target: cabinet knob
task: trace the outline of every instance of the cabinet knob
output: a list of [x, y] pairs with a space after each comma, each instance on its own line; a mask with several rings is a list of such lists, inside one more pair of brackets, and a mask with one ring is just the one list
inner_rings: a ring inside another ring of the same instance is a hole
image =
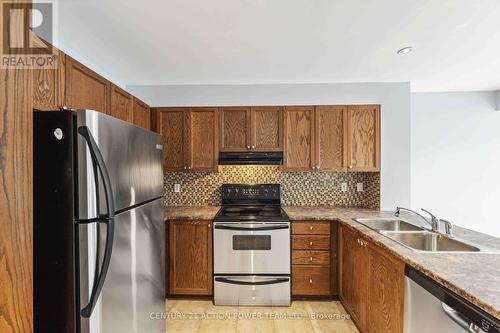
[[313, 244], [312, 240], [311, 242], [310, 240], [309, 245], [312, 246]]
[[310, 284], [314, 283], [313, 282], [312, 278], [310, 278], [309, 281]]
[[250, 149], [252, 147], [249, 145], [247, 145], [247, 149]]
[[347, 168], [352, 169], [354, 167], [351, 165]]
[[254, 149], [255, 149], [255, 145], [252, 145], [251, 148]]
[[313, 262], [313, 257], [310, 257], [310, 262]]
[[212, 227], [211, 226], [210, 222], [208, 225], [208, 228]]
[[189, 165], [187, 169], [191, 169], [191, 165], [190, 167]]
[[313, 230], [313, 226], [311, 226], [308, 228], [312, 231]]
[[185, 166], [182, 168], [185, 170], [188, 168]]

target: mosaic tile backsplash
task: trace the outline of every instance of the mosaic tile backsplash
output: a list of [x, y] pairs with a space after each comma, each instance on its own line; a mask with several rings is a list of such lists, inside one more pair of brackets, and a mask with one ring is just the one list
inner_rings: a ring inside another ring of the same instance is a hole
[[[223, 183], [278, 183], [282, 185], [282, 204], [286, 206], [346, 206], [372, 208], [380, 208], [380, 173], [367, 173], [323, 172], [319, 173], [299, 172], [290, 173], [282, 171], [280, 166], [219, 166], [219, 173], [187, 173], [177, 172], [164, 174], [164, 186], [166, 194], [165, 199], [166, 205], [179, 206], [220, 205], [221, 199], [220, 188]], [[363, 183], [364, 192], [357, 192], [356, 183]], [[343, 193], [340, 186], [343, 182], [347, 183], [348, 191]], [[174, 184], [180, 184], [181, 188], [180, 193], [174, 193]]]

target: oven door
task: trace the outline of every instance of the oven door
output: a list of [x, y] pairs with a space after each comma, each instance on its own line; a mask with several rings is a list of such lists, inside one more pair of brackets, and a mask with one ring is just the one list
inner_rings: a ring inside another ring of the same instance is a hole
[[214, 251], [214, 274], [290, 274], [290, 222], [233, 222], [229, 223], [215, 222], [213, 231], [214, 233], [213, 241]]

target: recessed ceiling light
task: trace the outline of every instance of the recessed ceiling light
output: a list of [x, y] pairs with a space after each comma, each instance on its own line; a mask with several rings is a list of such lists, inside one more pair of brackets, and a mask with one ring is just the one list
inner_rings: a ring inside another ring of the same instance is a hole
[[398, 50], [397, 53], [398, 54], [402, 55], [407, 54], [411, 52], [412, 52], [413, 48], [414, 47], [409, 46], [407, 47], [405, 47]]

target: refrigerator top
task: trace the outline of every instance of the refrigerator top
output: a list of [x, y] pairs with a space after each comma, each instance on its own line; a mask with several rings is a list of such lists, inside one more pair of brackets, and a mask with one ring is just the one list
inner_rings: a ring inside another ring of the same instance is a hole
[[97, 197], [95, 173], [96, 167], [91, 158], [89, 145], [78, 130], [81, 126], [86, 126], [103, 158], [113, 192], [115, 212], [120, 212], [149, 201], [159, 198], [164, 195], [162, 162], [163, 158], [163, 139], [161, 135], [99, 112], [90, 110], [77, 110], [77, 132], [78, 197], [78, 218], [83, 219], [93, 218], [97, 216], [97, 211], [101, 214], [105, 213], [106, 206], [104, 189], [101, 174], [97, 173], [98, 193]]

